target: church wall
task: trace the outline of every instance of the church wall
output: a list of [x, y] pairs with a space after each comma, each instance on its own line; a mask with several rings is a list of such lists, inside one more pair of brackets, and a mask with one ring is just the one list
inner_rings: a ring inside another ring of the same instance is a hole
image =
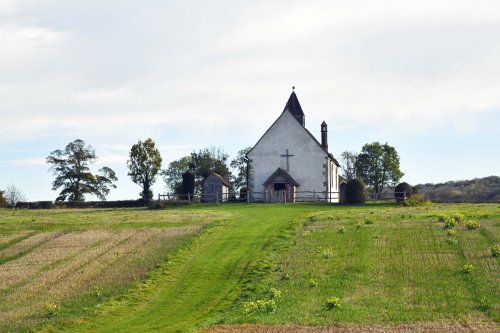
[[[267, 179], [278, 167], [287, 170], [286, 157], [280, 156], [286, 154], [287, 148], [289, 154], [294, 156], [289, 158], [289, 173], [299, 184], [296, 190], [299, 192], [309, 191], [324, 192], [330, 184], [329, 160], [326, 153], [316, 141], [312, 138], [289, 112], [283, 112], [281, 116], [277, 120], [248, 155], [252, 161], [250, 164], [250, 191], [254, 193], [256, 200], [265, 190], [263, 184]], [[333, 185], [336, 187], [336, 179]]]

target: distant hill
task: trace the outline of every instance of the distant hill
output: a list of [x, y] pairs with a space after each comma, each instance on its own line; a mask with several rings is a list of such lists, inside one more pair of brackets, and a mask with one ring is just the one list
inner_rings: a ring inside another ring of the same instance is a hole
[[419, 193], [428, 195], [432, 201], [451, 202], [500, 202], [500, 177], [496, 176], [488, 176], [490, 177], [476, 178], [471, 180], [455, 181], [450, 181], [443, 183], [433, 184], [429, 183], [416, 185]]

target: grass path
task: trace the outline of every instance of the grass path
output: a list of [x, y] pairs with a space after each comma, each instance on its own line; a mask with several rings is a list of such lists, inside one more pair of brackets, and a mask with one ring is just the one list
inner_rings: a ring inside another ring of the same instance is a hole
[[212, 323], [217, 320], [217, 310], [222, 309], [237, 297], [242, 272], [248, 271], [250, 263], [267, 259], [277, 238], [283, 237], [298, 224], [290, 221], [310, 210], [301, 205], [300, 210], [287, 208], [281, 209], [273, 205], [265, 205], [247, 206], [231, 207], [233, 217], [227, 220], [215, 223], [213, 227], [209, 228], [187, 249], [183, 250], [153, 273], [146, 281], [137, 286], [120, 300], [107, 304], [97, 316], [89, 320], [64, 327], [70, 331], [115, 332], [146, 332], [150, 331], [179, 332], [192, 330], [201, 324]]

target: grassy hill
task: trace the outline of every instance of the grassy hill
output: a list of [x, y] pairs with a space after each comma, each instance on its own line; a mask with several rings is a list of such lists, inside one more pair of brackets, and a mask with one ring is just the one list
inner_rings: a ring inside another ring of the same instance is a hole
[[[159, 331], [172, 332], [192, 331], [215, 326], [214, 330], [245, 331], [239, 326], [226, 326], [244, 323], [318, 325], [396, 325], [410, 323], [482, 323], [494, 329], [499, 319], [499, 258], [492, 256], [491, 247], [500, 243], [500, 207], [496, 204], [444, 204], [421, 207], [400, 207], [389, 204], [371, 204], [357, 207], [314, 204], [262, 205], [229, 205], [215, 206], [188, 206], [155, 211], [138, 209], [94, 210], [0, 210], [0, 274], [3, 280], [12, 279], [8, 286], [0, 285], [0, 309], [5, 318], [0, 319], [0, 331], [36, 325], [40, 331], [117, 332]], [[444, 227], [455, 214], [460, 223], [451, 230]], [[469, 230], [465, 223], [478, 220], [480, 228]], [[69, 282], [82, 274], [87, 277], [75, 286]], [[141, 272], [136, 275], [121, 273], [103, 275], [94, 272]], [[31, 264], [43, 257], [42, 263], [27, 271]], [[43, 285], [50, 276], [50, 288], [30, 287]], [[61, 236], [74, 239], [73, 243], [63, 242]], [[24, 301], [15, 301], [20, 294], [26, 295]], [[17, 313], [17, 322], [7, 321]]]

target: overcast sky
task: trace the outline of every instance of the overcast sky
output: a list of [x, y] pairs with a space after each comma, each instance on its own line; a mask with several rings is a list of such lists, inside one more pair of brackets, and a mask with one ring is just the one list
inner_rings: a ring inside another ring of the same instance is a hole
[[[306, 127], [319, 139], [321, 121], [328, 122], [330, 151], [337, 157], [345, 150], [359, 151], [365, 142], [387, 142], [399, 151], [405, 181], [414, 184], [500, 175], [500, 0], [339, 1], [232, 1], [88, 0], [84, 1], [34, 0], [0, 0], [0, 189], [12, 184], [21, 188], [30, 200], [52, 200], [58, 195], [50, 189], [52, 178], [44, 159], [51, 152], [78, 138], [93, 146], [100, 158], [93, 170], [105, 165], [115, 169], [119, 178], [118, 187], [107, 199], [137, 198], [140, 188], [127, 177], [126, 161], [132, 143], [151, 137], [160, 148], [165, 167], [173, 160], [207, 146], [221, 147], [232, 156], [240, 149], [254, 144], [283, 110], [293, 84], [306, 116]], [[157, 179], [155, 193], [164, 191], [163, 179]]]

